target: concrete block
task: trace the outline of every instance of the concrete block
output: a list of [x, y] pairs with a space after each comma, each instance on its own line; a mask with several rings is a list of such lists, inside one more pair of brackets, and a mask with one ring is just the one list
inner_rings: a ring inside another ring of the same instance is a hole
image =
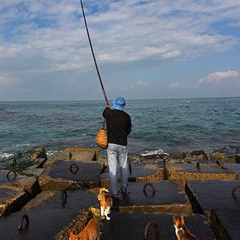
[[192, 204], [193, 212], [197, 213], [206, 214], [209, 220], [209, 215], [212, 209], [231, 209], [240, 210], [240, 189], [236, 190], [235, 198], [232, 193], [234, 186], [239, 184], [239, 180], [188, 180], [186, 184], [186, 192]]
[[[163, 180], [163, 168], [159, 168], [158, 164], [144, 164], [132, 162], [129, 165], [129, 173], [128, 178], [129, 176], [129, 182], [151, 181], [156, 181]], [[109, 188], [109, 173], [110, 172], [106, 171], [102, 173], [100, 177], [100, 182], [101, 186], [108, 188]], [[118, 175], [119, 173], [120, 175], [120, 171], [118, 168]], [[120, 176], [119, 174], [119, 178], [120, 178]]]
[[181, 182], [184, 187], [186, 180], [191, 179], [197, 179], [201, 180], [216, 179], [233, 180], [237, 179], [237, 174], [233, 172], [230, 170], [221, 168], [219, 165], [215, 164], [199, 164], [197, 161], [196, 164], [166, 164], [164, 169], [165, 173], [165, 179], [169, 179], [169, 180]]
[[33, 195], [37, 194], [39, 192], [39, 188], [37, 179], [36, 175], [30, 174], [22, 175], [18, 173], [14, 170], [0, 170], [0, 186], [12, 186], [28, 192]]
[[146, 212], [151, 213], [155, 212], [178, 213], [191, 213], [192, 211], [190, 203], [185, 193], [180, 189], [178, 184], [173, 182], [162, 180], [164, 181], [144, 182], [130, 182], [129, 187], [127, 193], [124, 193], [118, 196], [121, 198], [115, 203], [114, 208], [122, 212]]
[[102, 170], [102, 167], [100, 163], [91, 161], [90, 162], [70, 161], [59, 161], [51, 167], [46, 170], [39, 178], [39, 184], [42, 190], [68, 190], [72, 189], [93, 188], [99, 186], [99, 177]]
[[[109, 222], [103, 221], [103, 224], [101, 226], [101, 240], [109, 240], [107, 239], [121, 240], [126, 239], [131, 240], [140, 239], [144, 239], [144, 234], [146, 226], [149, 222], [155, 221], [158, 227], [160, 235], [156, 236], [156, 232], [153, 225], [150, 227], [148, 233], [148, 239], [160, 239], [177, 240], [173, 224], [173, 216], [168, 214], [162, 213], [149, 214], [143, 213], [127, 213], [111, 212], [111, 219]], [[186, 215], [185, 218], [186, 224], [189, 229], [198, 239], [211, 240], [215, 240], [215, 237], [211, 230], [209, 226], [205, 221], [205, 218], [201, 215]]]
[[240, 238], [239, 224], [240, 216], [240, 209], [215, 209], [211, 211], [210, 221], [210, 225], [212, 229], [215, 234], [217, 239], [235, 240], [239, 240]]
[[45, 162], [43, 167], [46, 168], [54, 164], [58, 161], [68, 160], [81, 161], [97, 161], [97, 160], [100, 156], [99, 149], [93, 148], [75, 148], [71, 147], [73, 148], [68, 148], [61, 152], [58, 152], [49, 157], [46, 162]]
[[223, 167], [227, 169], [228, 169], [238, 175], [237, 176], [238, 180], [240, 177], [240, 164], [236, 163], [226, 163], [222, 164]]
[[[62, 192], [44, 192], [40, 194], [36, 200], [34, 199], [29, 202], [27, 207], [22, 210], [0, 219], [0, 225], [1, 239], [5, 240], [6, 239], [32, 240], [55, 239], [56, 234], [76, 217], [79, 215], [82, 210], [86, 210], [92, 205], [96, 205], [98, 202], [96, 195], [88, 191], [82, 190], [78, 190], [76, 191], [67, 191], [67, 201], [64, 207], [62, 204]], [[29, 225], [27, 229], [25, 223], [21, 231], [18, 230], [19, 224], [21, 220], [24, 215], [27, 215], [29, 219]]]
[[0, 217], [6, 216], [14, 212], [19, 210], [29, 201], [30, 197], [28, 193], [23, 191], [24, 190], [16, 188], [9, 186], [0, 186]]

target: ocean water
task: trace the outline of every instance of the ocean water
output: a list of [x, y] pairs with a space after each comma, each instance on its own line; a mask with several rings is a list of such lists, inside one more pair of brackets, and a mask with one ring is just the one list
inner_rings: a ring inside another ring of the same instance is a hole
[[[145, 100], [127, 100], [128, 107], [126, 111], [131, 115], [133, 127], [129, 139], [128, 152], [138, 154], [161, 151], [169, 152], [204, 150], [208, 153], [222, 148], [228, 146], [239, 148], [240, 144], [240, 97], [235, 98], [207, 98], [185, 99], [167, 99]], [[103, 119], [101, 114], [105, 106], [105, 101], [69, 101], [43, 102], [0, 102], [0, 160], [5, 158], [14, 153], [23, 152], [36, 147], [44, 146], [48, 154], [63, 150], [68, 147], [97, 147], [94, 143], [94, 138]], [[106, 150], [101, 150], [101, 154], [106, 154]]]

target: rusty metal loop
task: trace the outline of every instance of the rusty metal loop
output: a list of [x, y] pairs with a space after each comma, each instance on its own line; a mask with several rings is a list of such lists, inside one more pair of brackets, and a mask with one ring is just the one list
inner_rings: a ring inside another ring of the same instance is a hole
[[26, 230], [28, 228], [29, 224], [29, 218], [27, 214], [25, 214], [25, 216], [24, 214], [20, 220], [18, 228], [18, 229], [20, 232], [23, 228], [24, 219], [26, 222]]
[[132, 170], [131, 163], [129, 163], [129, 172], [131, 176], [132, 174]]
[[154, 225], [156, 236], [155, 238], [157, 239], [160, 233], [158, 225], [156, 221], [150, 221], [146, 224], [144, 232], [144, 240], [148, 240], [148, 232], [151, 225]]
[[15, 167], [17, 164], [17, 162], [15, 158], [13, 158], [12, 166]]
[[236, 149], [236, 154], [239, 154], [239, 149]]
[[200, 169], [200, 164], [201, 163], [197, 162], [197, 169], [201, 170]]
[[68, 196], [66, 190], [62, 191], [61, 199], [62, 201], [61, 200], [62, 204], [62, 207], [65, 207], [67, 202], [67, 198]]
[[73, 159], [72, 158], [72, 153], [70, 151], [69, 156], [69, 160]]
[[146, 187], [149, 186], [151, 187], [152, 191], [152, 195], [150, 196], [154, 196], [156, 191], [156, 190], [152, 184], [150, 183], [146, 183], [143, 188], [143, 191], [146, 196], [148, 196], [146, 191]]
[[235, 197], [236, 199], [236, 197], [235, 193], [237, 188], [240, 188], [240, 183], [239, 185], [235, 185], [232, 190], [232, 194], [234, 198]]
[[[17, 175], [15, 171], [10, 170], [7, 174], [7, 177], [8, 181], [14, 181], [15, 180]], [[10, 179], [9, 177], [10, 173], [13, 173], [14, 175], [13, 179]]]
[[[71, 163], [70, 170], [72, 174], [76, 174], [78, 172], [79, 168], [74, 162], [72, 165]], [[75, 170], [72, 168], [75, 167]]]

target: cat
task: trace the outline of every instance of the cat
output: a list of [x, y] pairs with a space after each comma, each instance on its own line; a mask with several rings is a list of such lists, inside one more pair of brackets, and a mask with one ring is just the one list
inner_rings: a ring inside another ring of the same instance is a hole
[[106, 217], [107, 220], [110, 220], [110, 217], [107, 215], [110, 214], [110, 209], [113, 203], [113, 199], [112, 198], [109, 194], [109, 192], [106, 188], [102, 188], [99, 190], [98, 199], [100, 203], [100, 207], [101, 217], [103, 219]]
[[184, 217], [182, 214], [180, 217], [177, 217], [173, 216], [173, 221], [176, 235], [178, 240], [198, 240], [188, 229], [185, 224]]
[[71, 231], [70, 234], [69, 240], [100, 240], [100, 231], [99, 220], [96, 218], [92, 218], [88, 223], [86, 226], [79, 234], [75, 235]]

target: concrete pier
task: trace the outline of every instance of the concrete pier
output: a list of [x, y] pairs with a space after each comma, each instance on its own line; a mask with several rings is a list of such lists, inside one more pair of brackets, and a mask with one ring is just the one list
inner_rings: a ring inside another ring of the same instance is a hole
[[178, 214], [183, 213], [191, 213], [192, 211], [190, 203], [185, 192], [181, 190], [179, 184], [165, 180], [160, 181], [149, 182], [129, 182], [129, 188], [128, 193], [120, 194], [118, 203], [115, 207], [118, 211], [123, 212], [138, 212], [153, 213], [155, 212], [172, 213]]
[[[126, 239], [130, 240], [143, 239], [146, 232], [146, 225], [150, 226], [148, 232], [148, 239], [165, 239], [172, 240], [176, 239], [173, 224], [173, 216], [183, 214], [188, 228], [197, 237], [204, 240], [223, 239], [240, 240], [240, 232], [238, 228], [240, 207], [240, 187], [236, 187], [239, 183], [239, 166], [235, 163], [211, 163], [201, 162], [196, 158], [186, 163], [177, 163], [172, 158], [170, 164], [167, 159], [145, 159], [138, 162], [136, 157], [129, 163], [129, 187], [127, 193], [119, 193], [119, 199], [114, 201], [110, 214], [111, 220], [100, 220], [101, 240], [110, 240]], [[37, 240], [42, 239], [68, 240], [70, 230], [79, 233], [88, 221], [94, 215], [99, 217], [99, 204], [97, 196], [100, 187], [109, 187], [108, 170], [107, 160], [100, 157], [98, 149], [69, 148], [64, 151], [55, 154], [48, 159], [36, 159], [30, 158], [29, 162], [24, 159], [21, 165], [6, 167], [0, 170], [0, 227], [1, 239]], [[92, 213], [93, 208], [97, 214]], [[155, 225], [149, 225], [152, 221]]]

